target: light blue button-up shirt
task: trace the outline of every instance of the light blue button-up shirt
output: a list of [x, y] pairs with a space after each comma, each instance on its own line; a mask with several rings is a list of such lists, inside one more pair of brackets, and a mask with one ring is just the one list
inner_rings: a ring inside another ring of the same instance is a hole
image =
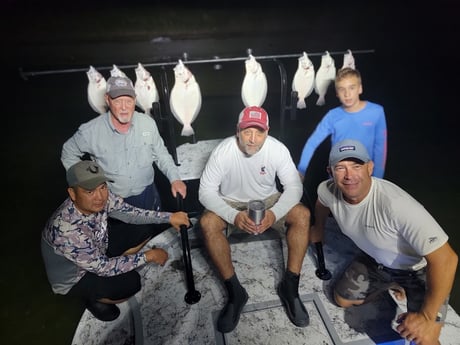
[[138, 112], [134, 112], [131, 125], [127, 133], [120, 133], [113, 125], [110, 119], [110, 113], [107, 112], [81, 125], [74, 135], [65, 142], [62, 149], [61, 160], [66, 170], [71, 166], [79, 161], [81, 156], [86, 152], [103, 168], [108, 178], [114, 181], [108, 183], [111, 191], [124, 198], [142, 193], [147, 186], [153, 183], [154, 177], [153, 163], [155, 163], [158, 167], [170, 181], [180, 180], [179, 170], [164, 144], [163, 140], [159, 133], [156, 123], [150, 116]]

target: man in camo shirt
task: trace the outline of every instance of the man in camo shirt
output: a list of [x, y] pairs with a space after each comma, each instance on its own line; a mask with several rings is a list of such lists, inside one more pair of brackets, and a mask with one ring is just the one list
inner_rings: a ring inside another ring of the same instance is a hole
[[[69, 196], [54, 213], [48, 221], [42, 233], [41, 248], [48, 279], [55, 294], [77, 296], [85, 301], [87, 309], [97, 318], [104, 321], [116, 320], [120, 312], [116, 304], [125, 301], [141, 289], [140, 277], [136, 268], [151, 262], [162, 265], [168, 260], [168, 253], [160, 248], [151, 249], [140, 251], [151, 237], [138, 237], [136, 232], [130, 232], [128, 227], [122, 243], [109, 247], [110, 239], [108, 235], [108, 216], [127, 222], [141, 225], [169, 223], [179, 231], [181, 225], [190, 225], [187, 214], [183, 212], [172, 213], [141, 209], [124, 202], [122, 198], [110, 192], [107, 185], [108, 179], [99, 165], [91, 161], [80, 161], [72, 166], [67, 172], [68, 192]], [[108, 248], [118, 248], [117, 252]]]

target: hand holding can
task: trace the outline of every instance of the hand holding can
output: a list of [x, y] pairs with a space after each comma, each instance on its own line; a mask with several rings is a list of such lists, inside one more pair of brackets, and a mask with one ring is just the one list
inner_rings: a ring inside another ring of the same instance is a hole
[[248, 214], [251, 220], [253, 220], [256, 225], [260, 225], [260, 224], [262, 220], [265, 216], [265, 205], [263, 201], [261, 200], [250, 200], [248, 203]]

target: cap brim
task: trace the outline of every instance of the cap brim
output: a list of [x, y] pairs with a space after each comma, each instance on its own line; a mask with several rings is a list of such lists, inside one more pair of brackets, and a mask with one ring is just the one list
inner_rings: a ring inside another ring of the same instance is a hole
[[251, 127], [256, 127], [260, 128], [264, 130], [268, 130], [268, 126], [265, 125], [260, 123], [261, 122], [242, 122], [244, 123], [240, 123], [239, 126], [240, 129], [245, 129]]
[[136, 95], [134, 91], [128, 90], [113, 90], [108, 93], [109, 97], [113, 99], [122, 96], [128, 96], [134, 98], [136, 97]]
[[355, 157], [351, 156], [343, 158], [342, 158], [334, 162], [330, 162], [330, 166], [334, 166], [338, 163], [344, 161], [351, 161], [355, 162], [359, 164], [364, 164], [368, 161], [365, 161], [360, 158]]
[[97, 177], [92, 179], [82, 182], [84, 183], [79, 183], [75, 185], [78, 186], [87, 190], [93, 190], [95, 189], [102, 184], [106, 182], [113, 182], [113, 180], [111, 180], [105, 177]]

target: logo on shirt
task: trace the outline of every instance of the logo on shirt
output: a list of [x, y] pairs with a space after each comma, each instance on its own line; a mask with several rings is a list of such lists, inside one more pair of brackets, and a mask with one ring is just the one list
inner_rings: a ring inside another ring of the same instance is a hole
[[436, 240], [437, 242], [437, 237], [429, 237], [428, 240], [429, 243], [431, 244], [435, 242]]
[[264, 166], [262, 166], [260, 170], [260, 174], [259, 172], [260, 175], [264, 175], [268, 172], [266, 172], [266, 167]]

